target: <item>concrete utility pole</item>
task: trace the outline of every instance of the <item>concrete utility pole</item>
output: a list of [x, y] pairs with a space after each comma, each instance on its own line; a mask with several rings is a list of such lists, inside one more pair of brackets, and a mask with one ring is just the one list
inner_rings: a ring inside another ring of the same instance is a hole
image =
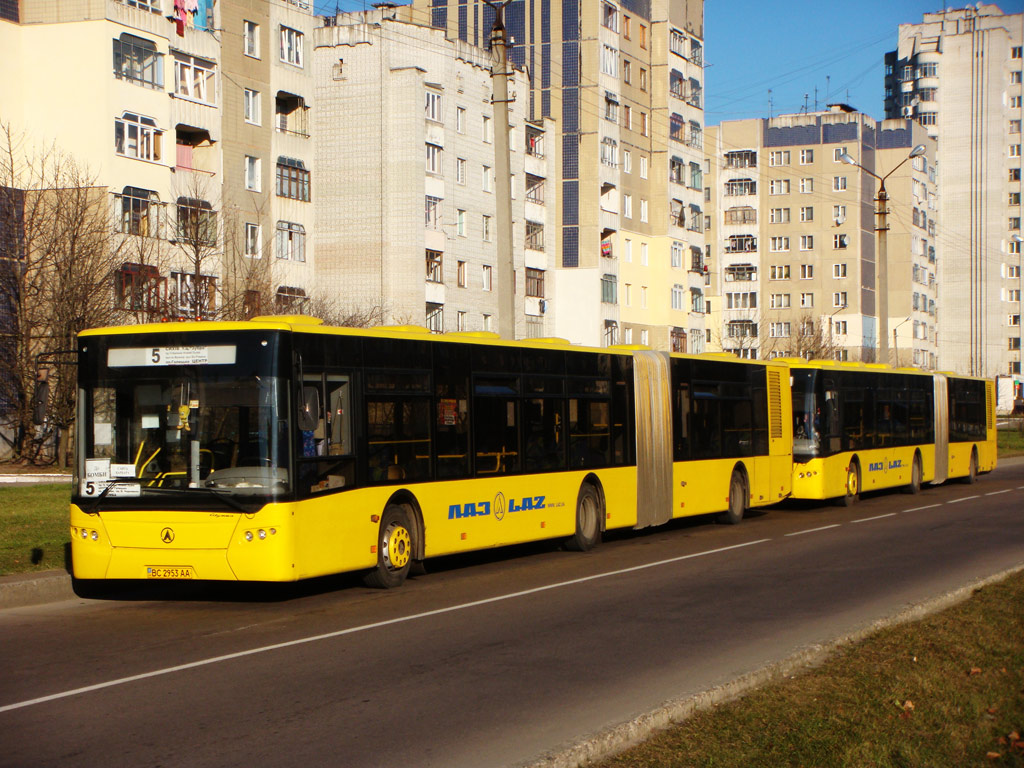
[[498, 312], [498, 330], [501, 338], [515, 340], [516, 309], [515, 274], [511, 203], [511, 180], [508, 105], [508, 71], [507, 38], [502, 13], [511, 0], [498, 3], [485, 0], [495, 11], [495, 19], [490, 38], [493, 61], [492, 76], [495, 163], [496, 225], [499, 303]]

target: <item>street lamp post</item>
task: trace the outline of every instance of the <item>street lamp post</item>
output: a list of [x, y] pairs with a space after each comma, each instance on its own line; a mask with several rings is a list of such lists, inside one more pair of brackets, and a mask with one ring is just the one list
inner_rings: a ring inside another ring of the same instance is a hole
[[888, 196], [885, 186], [885, 180], [890, 176], [908, 160], [925, 154], [927, 148], [922, 143], [912, 149], [908, 156], [884, 176], [880, 176], [859, 164], [845, 149], [839, 157], [842, 162], [856, 167], [880, 181], [880, 186], [875, 201], [877, 206], [875, 212], [877, 218], [875, 228], [877, 245], [876, 264], [876, 311], [878, 323], [879, 362], [887, 363], [889, 358], [887, 337], [888, 333], [888, 288], [887, 265], [887, 232]]
[[[1019, 378], [1024, 373], [1024, 327], [1021, 323], [1022, 308], [1024, 308], [1024, 256], [1021, 255], [1024, 238], [1017, 234], [1013, 234], [1010, 239], [1017, 244], [1018, 264], [1018, 316], [1017, 320], [1018, 334], [1018, 359], [1017, 374]], [[1014, 379], [1014, 396], [1016, 400], [1016, 383], [1017, 379]]]

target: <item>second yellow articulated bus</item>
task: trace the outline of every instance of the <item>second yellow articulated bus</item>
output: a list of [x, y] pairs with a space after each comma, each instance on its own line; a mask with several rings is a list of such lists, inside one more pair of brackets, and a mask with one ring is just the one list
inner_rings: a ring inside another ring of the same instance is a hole
[[792, 497], [804, 499], [838, 499], [847, 506], [857, 501], [861, 492], [898, 487], [916, 494], [924, 483], [939, 483], [954, 477], [973, 483], [979, 473], [993, 470], [996, 463], [996, 432], [993, 381], [877, 365], [820, 361], [786, 360], [790, 370], [794, 420], [794, 453]]

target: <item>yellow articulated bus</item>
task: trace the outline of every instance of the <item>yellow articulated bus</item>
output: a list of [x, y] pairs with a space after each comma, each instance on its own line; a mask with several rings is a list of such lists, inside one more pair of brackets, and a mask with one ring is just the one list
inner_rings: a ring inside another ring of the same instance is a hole
[[731, 357], [671, 355], [640, 348], [583, 349], [559, 340], [500, 341], [492, 334], [435, 334], [409, 327], [363, 330], [327, 327], [310, 318], [289, 315], [236, 323], [198, 322], [95, 329], [80, 334], [77, 454], [71, 511], [74, 574], [81, 579], [184, 579], [289, 581], [348, 571], [365, 571], [367, 584], [388, 588], [402, 583], [414, 563], [431, 557], [542, 539], [562, 538], [578, 551], [596, 546], [604, 530], [655, 526], [681, 516], [716, 513], [726, 522], [738, 523], [747, 508], [772, 504], [789, 495], [792, 478], [792, 419], [789, 369], [782, 363], [741, 361]]
[[789, 360], [794, 420], [794, 458], [792, 492], [793, 498], [814, 499], [836, 498], [851, 506], [863, 491], [900, 487], [909, 493], [918, 493], [923, 482], [938, 483], [954, 477], [973, 483], [979, 473], [993, 470], [996, 463], [996, 434], [993, 381], [877, 365], [820, 361]]

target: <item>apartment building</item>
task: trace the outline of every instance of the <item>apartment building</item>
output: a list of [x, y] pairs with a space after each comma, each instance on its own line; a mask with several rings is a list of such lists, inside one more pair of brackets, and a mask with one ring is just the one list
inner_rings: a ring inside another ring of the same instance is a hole
[[[119, 245], [123, 263], [114, 280], [114, 299], [129, 320], [236, 315], [268, 303], [253, 294], [274, 294], [281, 283], [301, 285], [307, 279], [302, 268], [281, 273], [271, 264], [255, 269], [248, 264], [263, 257], [262, 240], [278, 220], [312, 222], [308, 211], [289, 211], [262, 183], [273, 169], [274, 154], [310, 158], [309, 148], [287, 146], [269, 110], [278, 108], [271, 91], [306, 93], [308, 76], [288, 56], [302, 57], [301, 47], [285, 48], [287, 28], [307, 36], [312, 17], [309, 5], [291, 3], [255, 4], [198, 0], [187, 9], [168, 0], [84, 0], [56, 3], [40, 0], [5, 5], [0, 21], [4, 74], [0, 79], [2, 113], [28, 153], [51, 147], [68, 156], [110, 193], [112, 224], [123, 237]], [[60, 57], [39, 57], [43, 50], [62, 51]]]
[[[433, 331], [498, 331], [501, 292], [513, 289], [499, 283], [495, 134], [490, 53], [473, 44], [446, 38], [443, 31], [409, 22], [408, 5], [327, 17], [325, 26], [315, 29], [316, 128], [318, 286], [357, 305], [378, 307], [386, 323], [424, 324]], [[515, 99], [509, 106], [516, 337], [550, 336], [562, 307], [550, 299], [550, 232], [555, 224], [549, 172], [560, 155], [547, 138], [544, 120], [528, 120], [525, 100]], [[526, 93], [525, 73], [514, 68], [509, 90]]]
[[[708, 185], [709, 347], [752, 359], [797, 356], [875, 362], [879, 336], [876, 278], [876, 177], [885, 177], [888, 196], [888, 332], [893, 351], [888, 362], [932, 369], [935, 364], [937, 190], [934, 183], [933, 142], [909, 119], [878, 122], [839, 103], [824, 111], [727, 122], [708, 129], [706, 180]], [[927, 154], [908, 160], [911, 149], [924, 142]], [[863, 167], [848, 164], [847, 156]]]
[[[509, 60], [528, 77], [516, 91], [515, 104], [530, 121], [550, 123], [546, 144], [558, 154], [548, 200], [555, 212], [551, 227], [553, 301], [557, 306], [553, 333], [584, 344], [644, 343], [659, 349], [700, 352], [704, 345], [703, 208], [703, 0], [633, 0], [555, 3], [514, 0], [504, 10], [504, 23], [513, 41]], [[495, 10], [480, 0], [413, 0], [408, 19], [442, 31], [447, 38], [487, 47]]]
[[937, 140], [939, 188], [942, 192], [943, 228], [940, 239], [945, 257], [938, 262], [938, 305], [956, 310], [939, 314], [938, 350], [941, 367], [961, 373], [988, 376], [1013, 375], [1021, 386], [1021, 209], [1022, 41], [1024, 37], [1024, 14], [1004, 14], [997, 5], [981, 4], [924, 14], [922, 23], [900, 25], [897, 49], [885, 56], [885, 116], [911, 119]]

